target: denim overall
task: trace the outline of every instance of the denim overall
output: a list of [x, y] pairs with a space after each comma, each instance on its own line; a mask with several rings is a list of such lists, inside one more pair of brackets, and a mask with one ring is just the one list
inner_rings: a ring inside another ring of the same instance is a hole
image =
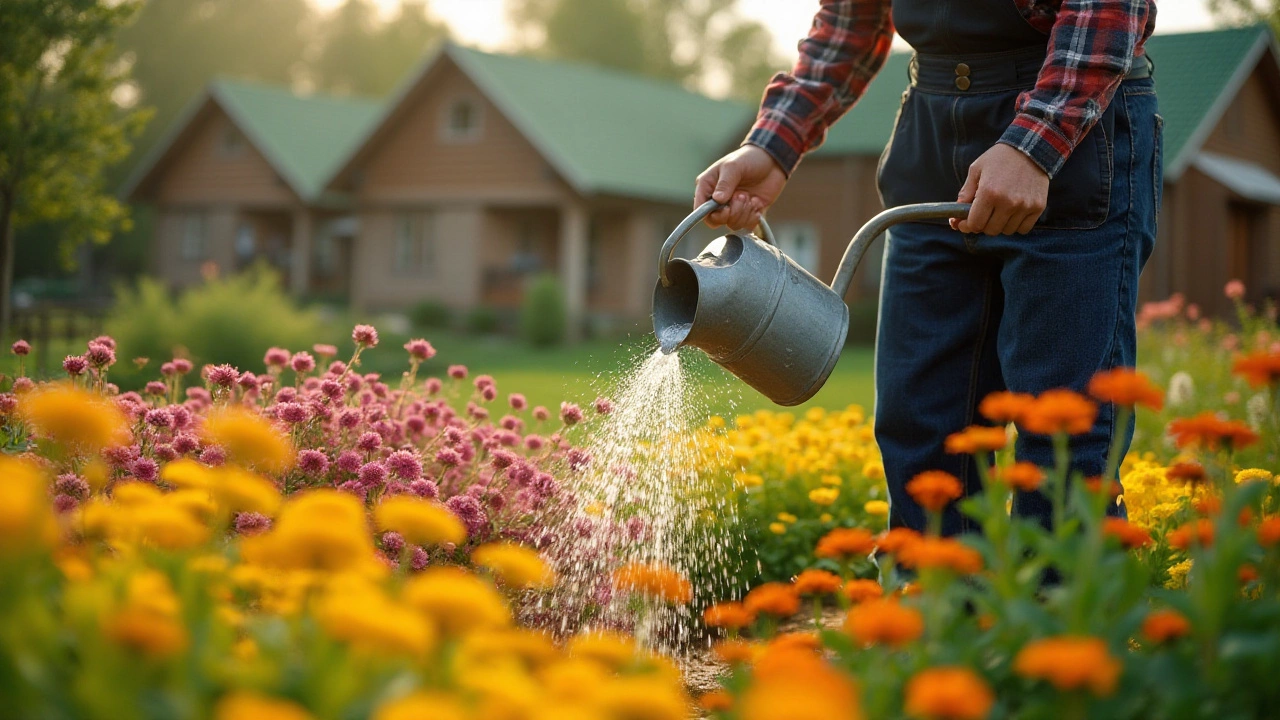
[[[1153, 249], [1161, 189], [1161, 126], [1152, 79], [1125, 79], [1100, 120], [1082, 140], [1050, 183], [1047, 206], [1035, 228], [1027, 235], [965, 236], [941, 222], [904, 224], [891, 228], [886, 239], [878, 323], [875, 432], [883, 457], [891, 503], [890, 526], [923, 529], [926, 515], [905, 491], [906, 482], [922, 471], [939, 468], [960, 477], [967, 494], [981, 491], [974, 459], [943, 452], [944, 437], [982, 420], [976, 409], [983, 396], [1000, 389], [1033, 394], [1061, 386], [1083, 392], [1091, 376], [1102, 370], [1136, 364], [1135, 315], [1139, 273]], [[1015, 97], [1033, 86], [1047, 50], [1047, 37], [1025, 22], [1012, 0], [893, 0], [893, 23], [917, 53], [893, 135], [880, 161], [877, 183], [884, 205], [956, 200], [970, 164], [995, 144], [1014, 117]], [[1126, 450], [1134, 426], [1116, 428], [1114, 407], [1103, 405], [1090, 433], [1072, 438], [1072, 465], [1087, 477], [1101, 475], [1114, 433], [1123, 433]], [[1046, 466], [1054, 464], [1050, 439], [1023, 432], [1016, 445], [1017, 458]], [[1047, 497], [1038, 492], [1017, 494], [1012, 512], [1050, 525], [1052, 511]], [[944, 515], [943, 534], [965, 532], [977, 526], [951, 505]], [[1110, 511], [1123, 516], [1122, 504]]]

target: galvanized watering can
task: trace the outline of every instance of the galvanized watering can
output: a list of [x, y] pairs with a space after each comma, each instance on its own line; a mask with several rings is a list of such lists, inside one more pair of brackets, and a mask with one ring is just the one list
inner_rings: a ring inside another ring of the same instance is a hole
[[730, 233], [712, 242], [694, 259], [673, 258], [675, 248], [690, 230], [721, 205], [712, 199], [694, 211], [669, 235], [659, 254], [659, 282], [654, 293], [653, 312], [654, 329], [663, 352], [669, 353], [684, 345], [699, 348], [722, 366], [779, 405], [792, 406], [808, 400], [823, 386], [839, 358], [848, 330], [849, 311], [843, 300], [857, 267], [870, 243], [892, 225], [919, 220], [967, 217], [970, 206], [964, 203], [925, 203], [892, 208], [878, 214], [859, 230], [846, 250], [830, 288], [780, 251], [767, 222], [760, 220], [763, 240], [752, 234]]

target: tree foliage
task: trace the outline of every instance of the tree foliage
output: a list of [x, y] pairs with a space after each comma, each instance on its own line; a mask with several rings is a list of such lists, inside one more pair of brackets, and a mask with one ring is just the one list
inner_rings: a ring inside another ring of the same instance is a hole
[[127, 156], [131, 139], [146, 120], [146, 112], [124, 111], [113, 101], [113, 92], [126, 78], [126, 72], [115, 61], [114, 34], [137, 10], [134, 2], [103, 3], [98, 0], [6, 0], [0, 16], [0, 242], [4, 243], [0, 258], [0, 334], [7, 330], [14, 265], [14, 228], [39, 222], [59, 222], [64, 253], [85, 241], [106, 242], [114, 229], [127, 226], [127, 209], [103, 189], [103, 170]]
[[321, 47], [312, 68], [314, 78], [319, 86], [329, 91], [374, 96], [384, 95], [393, 89], [410, 69], [420, 62], [432, 46], [448, 36], [448, 29], [443, 23], [429, 15], [422, 0], [407, 0], [401, 3], [396, 14], [386, 21], [379, 20], [376, 6], [369, 0], [347, 0], [322, 21]]
[[730, 92], [738, 96], [757, 100], [769, 76], [786, 64], [772, 48], [770, 34], [762, 24], [739, 17], [736, 12], [737, 0], [511, 0], [510, 17], [519, 30], [519, 41], [525, 52], [574, 61], [584, 62], [705, 88], [716, 75], [726, 80]]
[[1276, 33], [1280, 33], [1280, 0], [1209, 0], [1208, 5], [1211, 13], [1217, 18], [1235, 23], [1268, 23]]

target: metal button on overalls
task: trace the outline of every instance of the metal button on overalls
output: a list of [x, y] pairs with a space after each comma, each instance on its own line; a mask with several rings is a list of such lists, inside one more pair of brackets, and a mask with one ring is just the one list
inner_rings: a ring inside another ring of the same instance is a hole
[[970, 67], [965, 63], [959, 63], [956, 67], [955, 72], [957, 76], [955, 80], [955, 84], [958, 89], [962, 91], [968, 90], [971, 85], [971, 81], [969, 77], [970, 73]]

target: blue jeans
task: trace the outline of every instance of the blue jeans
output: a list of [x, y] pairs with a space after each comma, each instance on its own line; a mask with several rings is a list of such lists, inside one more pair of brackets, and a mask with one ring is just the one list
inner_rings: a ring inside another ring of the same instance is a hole
[[[915, 223], [892, 227], [886, 240], [876, 350], [875, 435], [883, 456], [890, 499], [890, 527], [925, 528], [925, 514], [904, 489], [909, 480], [922, 471], [940, 468], [959, 477], [967, 494], [981, 491], [974, 458], [944, 453], [944, 437], [983, 420], [976, 410], [983, 397], [1000, 389], [1032, 394], [1059, 387], [1083, 391], [1095, 372], [1136, 363], [1135, 316], [1139, 275], [1154, 246], [1161, 184], [1161, 126], [1152, 79], [1125, 80], [1102, 119], [1050, 184], [1049, 208], [1041, 224], [1026, 236], [965, 236], [941, 224]], [[1016, 91], [978, 96], [936, 95], [914, 88], [904, 95], [904, 107], [883, 162], [879, 186], [887, 206], [926, 200], [954, 200], [967, 165], [995, 142], [1004, 126], [997, 120], [1011, 110]], [[1087, 476], [1101, 475], [1114, 434], [1122, 432], [1127, 450], [1133, 426], [1117, 428], [1114, 407], [1103, 405], [1091, 432], [1071, 438], [1072, 465]], [[1044, 466], [1053, 465], [1051, 440], [1022, 432], [1016, 447], [1017, 458]], [[1051, 524], [1049, 499], [1039, 492], [1017, 494], [1013, 513]], [[944, 514], [944, 535], [974, 530], [976, 524], [951, 505]]]

